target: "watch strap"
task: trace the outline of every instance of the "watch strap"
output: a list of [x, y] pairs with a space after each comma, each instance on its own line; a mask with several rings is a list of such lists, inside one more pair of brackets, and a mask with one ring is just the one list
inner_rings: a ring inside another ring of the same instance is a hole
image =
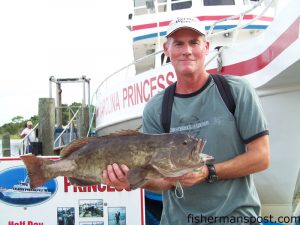
[[208, 177], [206, 179], [208, 183], [213, 183], [217, 181], [218, 179], [218, 177], [216, 173], [216, 170], [213, 164], [207, 164], [208, 172]]

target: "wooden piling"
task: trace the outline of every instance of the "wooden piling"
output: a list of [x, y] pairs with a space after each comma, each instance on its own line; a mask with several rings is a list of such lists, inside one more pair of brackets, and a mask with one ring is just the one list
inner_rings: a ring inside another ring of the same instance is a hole
[[42, 149], [43, 155], [47, 156], [51, 155], [55, 155], [54, 150], [53, 152], [54, 146], [54, 139], [55, 119], [55, 102], [54, 98], [40, 98], [39, 101], [39, 108], [38, 112], [39, 120], [39, 141], [42, 142]]
[[11, 155], [11, 150], [10, 139], [10, 135], [9, 133], [5, 133], [2, 137], [2, 153], [3, 157], [10, 157]]
[[80, 137], [86, 137], [87, 135], [87, 134], [89, 127], [89, 108], [87, 106], [83, 106], [81, 109], [80, 114]]

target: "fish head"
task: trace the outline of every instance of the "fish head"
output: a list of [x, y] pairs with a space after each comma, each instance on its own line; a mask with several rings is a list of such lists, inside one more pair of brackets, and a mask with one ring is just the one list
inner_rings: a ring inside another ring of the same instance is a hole
[[159, 173], [165, 177], [175, 177], [180, 176], [192, 171], [205, 165], [206, 161], [211, 159], [211, 157], [202, 153], [204, 146], [206, 142], [204, 139], [198, 139], [187, 134], [175, 133], [169, 133], [157, 136], [159, 139], [160, 147], [156, 149], [156, 150], [151, 159], [150, 163]]
[[181, 134], [183, 135], [178, 135], [175, 139], [176, 150], [171, 152], [171, 160], [174, 166], [177, 168], [185, 167], [194, 168], [200, 167], [204, 165], [206, 161], [210, 161], [213, 160], [213, 157], [207, 155], [202, 153], [206, 140], [202, 139], [199, 139], [187, 134]]

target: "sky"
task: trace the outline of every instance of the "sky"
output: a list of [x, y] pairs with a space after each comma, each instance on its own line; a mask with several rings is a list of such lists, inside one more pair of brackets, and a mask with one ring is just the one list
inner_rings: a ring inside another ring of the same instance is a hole
[[[131, 0], [111, 1], [87, 0], [12, 0], [10, 1], [0, 1], [0, 126], [11, 121], [14, 116], [22, 116], [26, 119], [38, 114], [38, 106], [39, 98], [49, 98], [49, 77], [62, 78], [79, 78], [84, 75], [91, 80], [91, 96], [103, 79], [115, 71], [133, 61], [132, 42], [129, 30], [126, 28], [128, 15], [130, 11]], [[82, 84], [68, 84], [62, 84], [62, 104], [69, 104], [73, 102], [82, 102]], [[53, 97], [55, 97], [55, 88], [53, 88]]]
[[[91, 80], [91, 96], [103, 79], [117, 70], [133, 61], [132, 44], [131, 34], [127, 28], [127, 18], [134, 0], [121, 0], [115, 1], [105, 0], [11, 0], [9, 1], [0, 1], [0, 126], [11, 121], [16, 116], [22, 116], [25, 120], [38, 113], [38, 106], [39, 98], [49, 98], [49, 77], [62, 78], [79, 78], [84, 75]], [[69, 84], [62, 84], [62, 104], [69, 104], [76, 102], [82, 102], [82, 84]], [[53, 84], [52, 93], [55, 98], [55, 85]]]

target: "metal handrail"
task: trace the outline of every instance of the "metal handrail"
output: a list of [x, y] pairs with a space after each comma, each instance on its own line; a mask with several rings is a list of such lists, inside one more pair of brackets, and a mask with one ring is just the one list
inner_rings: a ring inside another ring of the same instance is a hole
[[[226, 21], [238, 18], [242, 19], [245, 14], [250, 12], [256, 8], [264, 2], [266, 0], [261, 0], [256, 4], [249, 9], [248, 9], [243, 12], [236, 15], [221, 19], [217, 21], [211, 26], [210, 25], [210, 30], [208, 31], [207, 38], [229, 32], [235, 30], [239, 30], [247, 26], [255, 21], [261, 17], [271, 6], [276, 0], [271, 0], [270, 2], [261, 13], [256, 16], [247, 23], [239, 26], [222, 31], [219, 31], [215, 33], [211, 33], [211, 29], [212, 31], [216, 25], [217, 24]], [[119, 69], [105, 78], [99, 85], [94, 93], [92, 97], [92, 102], [94, 99], [94, 97], [98, 95], [98, 92], [102, 86], [106, 83], [113, 77], [123, 70], [127, 69], [131, 66], [150, 57], [156, 56], [157, 54], [161, 54], [164, 50], [160, 50], [140, 58]], [[213, 55], [211, 59], [208, 60], [209, 63], [206, 63], [207, 66], [219, 53], [219, 52], [214, 55]]]
[[101, 86], [109, 80], [109, 79], [117, 74], [123, 70], [127, 69], [131, 66], [134, 65], [139, 62], [145, 60], [143, 59], [147, 59], [149, 57], [154, 56], [163, 52], [163, 50], [159, 50], [159, 51], [149, 54], [138, 59], [132, 62], [127, 65], [122, 67], [114, 72], [110, 75], [105, 78], [98, 86], [95, 92], [96, 93], [97, 93]]
[[[69, 113], [70, 115], [72, 111], [73, 115], [74, 114], [72, 118], [70, 119], [68, 123], [64, 128], [63, 130], [55, 140], [53, 143], [54, 148], [61, 148], [59, 147], [63, 146], [61, 142], [63, 141], [62, 138], [63, 134], [66, 133], [67, 133], [67, 129], [71, 128], [69, 139], [69, 143], [72, 139], [73, 131], [73, 125], [75, 120], [77, 116], [79, 111], [80, 111], [81, 107], [74, 113], [74, 112], [71, 107], [68, 107]], [[18, 149], [19, 149], [19, 155], [22, 155], [26, 153], [26, 149], [27, 145], [26, 146], [25, 141], [29, 138], [30, 134], [36, 130], [39, 124], [38, 122], [34, 127], [25, 137], [21, 139]], [[92, 126], [93, 120], [91, 120], [89, 129], [87, 135], [88, 136], [90, 132]], [[59, 145], [60, 146], [56, 147], [55, 146], [59, 139], [60, 142]], [[94, 108], [93, 115], [95, 114], [95, 110]]]
[[89, 125], [88, 131], [86, 137], [88, 137], [91, 131], [93, 124], [94, 116], [96, 111], [96, 107], [93, 107], [93, 110]]
[[[266, 0], [261, 0], [261, 1], [248, 10], [244, 11], [244, 12], [237, 15], [228, 17], [217, 21], [211, 26], [209, 31], [208, 33], [208, 37], [212, 37], [218, 35], [230, 32], [234, 30], [236, 32], [246, 27], [250, 24], [254, 22], [260, 18], [261, 16], [265, 14], [265, 13], [271, 6], [275, 0], [270, 1], [270, 3], [266, 6], [262, 12], [257, 15], [247, 23], [246, 23], [242, 25], [238, 25], [237, 27], [226, 29], [228, 30], [219, 31], [215, 33], [211, 33], [216, 24], [226, 21], [234, 19], [239, 17], [239, 24], [243, 21], [243, 17], [245, 14], [250, 12], [256, 8], [263, 2]], [[237, 36], [237, 33], [236, 34]]]
[[[262, 0], [260, 1], [256, 4], [251, 7], [251, 8], [244, 11], [238, 14], [227, 17], [219, 20], [213, 23], [210, 27], [209, 32], [208, 30], [208, 35], [211, 35], [212, 33], [213, 28], [218, 24], [226, 21], [233, 20], [239, 18], [240, 21], [240, 18], [244, 18], [241, 16], [243, 16], [248, 13], [250, 12], [262, 4], [265, 0]], [[226, 30], [226, 32], [230, 31], [232, 29], [237, 29], [235, 28], [237, 27]], [[275, 0], [271, 1], [272, 2]], [[251, 21], [252, 23], [252, 20]]]
[[211, 63], [217, 56], [218, 58], [218, 55], [222, 53], [225, 47], [224, 46], [220, 47], [221, 48], [217, 51], [216, 52], [215, 51], [214, 49], [214, 51], [215, 53], [213, 54], [209, 60], [205, 63], [205, 67], [207, 67], [207, 65]]
[[[55, 145], [59, 139], [60, 140], [59, 147], [61, 144], [62, 138], [61, 140], [62, 135], [66, 132], [66, 130], [70, 128], [70, 125], [72, 130], [73, 126], [73, 123], [77, 115], [81, 108], [79, 108], [75, 113], [71, 120], [69, 122], [65, 127], [58, 137], [55, 140], [53, 146], [55, 146]], [[69, 139], [71, 142], [71, 134], [72, 134], [71, 132]], [[73, 133], [73, 130], [72, 131]]]

